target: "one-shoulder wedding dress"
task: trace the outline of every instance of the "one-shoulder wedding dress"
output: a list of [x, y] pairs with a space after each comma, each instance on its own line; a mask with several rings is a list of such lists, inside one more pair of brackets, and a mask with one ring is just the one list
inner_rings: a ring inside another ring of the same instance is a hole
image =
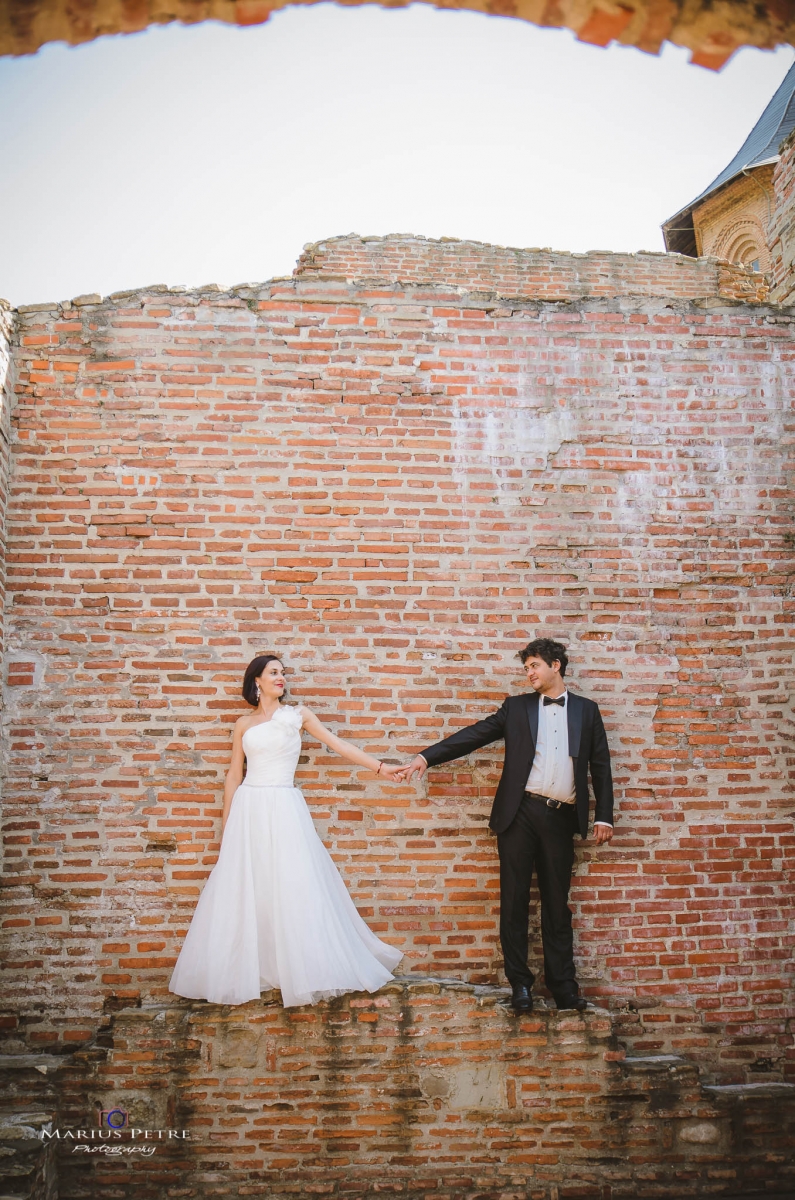
[[338, 871], [316, 831], [303, 796], [292, 781], [301, 749], [301, 709], [283, 704], [268, 721], [250, 727], [242, 737], [248, 772], [233, 798], [217, 862], [203, 889], [168, 988], [180, 996], [227, 1004], [241, 1004], [260, 997], [260, 991], [279, 988], [284, 1006], [296, 1006], [354, 991], [375, 992], [393, 977], [391, 973], [403, 954], [378, 939], [359, 915]]

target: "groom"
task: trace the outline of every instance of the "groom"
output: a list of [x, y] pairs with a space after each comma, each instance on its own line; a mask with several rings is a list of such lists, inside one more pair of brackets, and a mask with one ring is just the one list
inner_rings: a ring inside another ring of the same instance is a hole
[[505, 761], [490, 817], [490, 826], [497, 835], [500, 864], [500, 934], [506, 974], [512, 986], [512, 1005], [517, 1012], [531, 1011], [534, 976], [527, 966], [528, 945], [529, 891], [535, 867], [540, 894], [545, 980], [559, 1008], [585, 1009], [586, 1001], [579, 994], [574, 965], [571, 914], [568, 898], [574, 854], [573, 833], [587, 837], [589, 808], [588, 768], [595, 797], [594, 837], [598, 846], [613, 837], [613, 791], [609, 748], [599, 708], [594, 701], [566, 690], [564, 679], [568, 658], [563, 644], [545, 637], [532, 641], [519, 653], [532, 693], [507, 698], [497, 712], [424, 750], [404, 770], [404, 778], [422, 777], [428, 768], [452, 761], [495, 741], [505, 740]]

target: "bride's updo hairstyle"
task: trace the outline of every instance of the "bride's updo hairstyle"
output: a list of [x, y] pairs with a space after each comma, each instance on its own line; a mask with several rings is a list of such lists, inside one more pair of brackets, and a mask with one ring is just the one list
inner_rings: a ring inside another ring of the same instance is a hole
[[[253, 707], [258, 707], [258, 701], [256, 692], [257, 686], [256, 681], [271, 661], [282, 661], [280, 657], [274, 654], [266, 654], [255, 657], [249, 664], [245, 672], [242, 687], [242, 697]], [[279, 699], [280, 704], [284, 697], [284, 693]]]

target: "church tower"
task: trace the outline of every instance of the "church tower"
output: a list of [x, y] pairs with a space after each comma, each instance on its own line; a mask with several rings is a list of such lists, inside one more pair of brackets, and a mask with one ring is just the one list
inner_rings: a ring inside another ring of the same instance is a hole
[[706, 189], [662, 226], [666, 249], [694, 257], [713, 256], [768, 274], [774, 269], [773, 240], [770, 227], [777, 206], [772, 180], [782, 144], [795, 127], [795, 67], [794, 63], [736, 156]]

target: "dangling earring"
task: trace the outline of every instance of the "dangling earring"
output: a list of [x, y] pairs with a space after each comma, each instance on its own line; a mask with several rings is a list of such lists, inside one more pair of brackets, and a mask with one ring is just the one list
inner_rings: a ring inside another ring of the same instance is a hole
[[256, 698], [257, 702], [259, 702], [260, 696], [260, 689], [258, 684], [255, 685], [256, 694]]

